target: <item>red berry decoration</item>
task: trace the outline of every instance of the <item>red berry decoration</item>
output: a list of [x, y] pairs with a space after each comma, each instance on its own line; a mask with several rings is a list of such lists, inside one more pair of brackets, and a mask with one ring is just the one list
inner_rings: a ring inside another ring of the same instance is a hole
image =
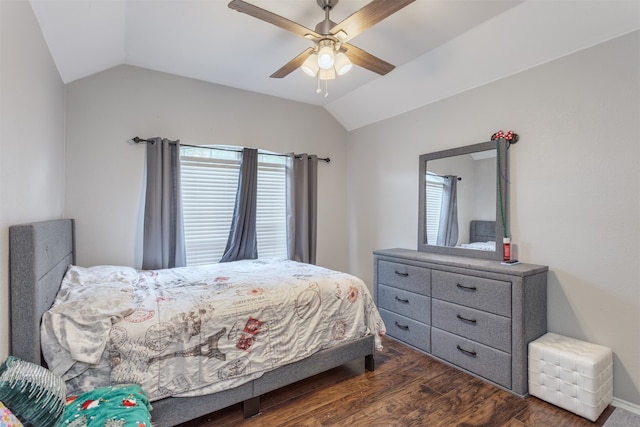
[[518, 134], [517, 134], [510, 130], [506, 134], [501, 130], [499, 130], [491, 136], [491, 140], [494, 140], [503, 138], [509, 142], [511, 144], [515, 143], [517, 142], [519, 138]]

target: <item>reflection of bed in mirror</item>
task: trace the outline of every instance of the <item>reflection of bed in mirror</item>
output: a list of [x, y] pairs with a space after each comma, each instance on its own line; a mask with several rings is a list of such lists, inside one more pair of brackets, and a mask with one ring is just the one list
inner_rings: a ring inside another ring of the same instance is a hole
[[471, 243], [457, 245], [456, 247], [468, 249], [490, 251], [495, 251], [496, 247], [495, 240], [496, 242], [496, 221], [471, 220], [470, 225], [470, 229], [469, 242]]

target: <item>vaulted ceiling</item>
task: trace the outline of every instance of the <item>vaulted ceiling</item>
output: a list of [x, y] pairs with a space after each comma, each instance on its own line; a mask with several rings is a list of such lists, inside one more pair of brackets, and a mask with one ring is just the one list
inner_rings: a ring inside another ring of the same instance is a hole
[[[311, 45], [310, 41], [275, 26], [229, 8], [226, 0], [30, 0], [63, 82], [67, 83], [121, 64], [127, 64], [302, 102], [324, 106], [348, 131], [384, 119], [543, 63], [640, 28], [640, 2], [636, 0], [417, 0], [349, 41], [353, 44], [397, 67], [383, 77], [356, 65], [349, 73], [328, 82], [328, 95], [316, 93], [317, 81], [298, 70], [281, 79], [269, 78], [271, 74]], [[313, 29], [325, 16], [315, 0], [246, 0], [252, 4]], [[331, 20], [339, 22], [364, 6], [371, 0], [340, 0], [331, 13]]]

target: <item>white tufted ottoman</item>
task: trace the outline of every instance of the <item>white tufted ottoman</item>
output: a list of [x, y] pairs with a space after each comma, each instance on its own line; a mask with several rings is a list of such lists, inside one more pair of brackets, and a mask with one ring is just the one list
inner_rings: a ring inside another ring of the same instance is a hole
[[530, 394], [590, 420], [595, 421], [612, 400], [612, 351], [606, 347], [566, 337], [552, 333], [548, 333], [529, 343], [528, 362], [528, 382]]

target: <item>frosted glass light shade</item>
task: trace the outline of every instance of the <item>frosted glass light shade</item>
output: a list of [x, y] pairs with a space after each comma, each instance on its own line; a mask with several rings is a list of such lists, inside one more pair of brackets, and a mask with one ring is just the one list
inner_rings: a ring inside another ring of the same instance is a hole
[[343, 52], [339, 52], [335, 57], [335, 69], [338, 75], [343, 75], [347, 73], [352, 67], [352, 63], [348, 58]]
[[325, 45], [320, 48], [318, 52], [318, 64], [321, 69], [327, 70], [333, 67], [334, 63], [334, 54], [333, 47], [329, 45]]
[[320, 68], [318, 76], [319, 80], [332, 80], [336, 78], [336, 74], [335, 70], [332, 66], [330, 69], [325, 69], [327, 70]]
[[314, 53], [310, 55], [304, 62], [301, 67], [302, 71], [306, 74], [312, 77], [316, 76], [319, 68], [318, 61], [318, 56]]

